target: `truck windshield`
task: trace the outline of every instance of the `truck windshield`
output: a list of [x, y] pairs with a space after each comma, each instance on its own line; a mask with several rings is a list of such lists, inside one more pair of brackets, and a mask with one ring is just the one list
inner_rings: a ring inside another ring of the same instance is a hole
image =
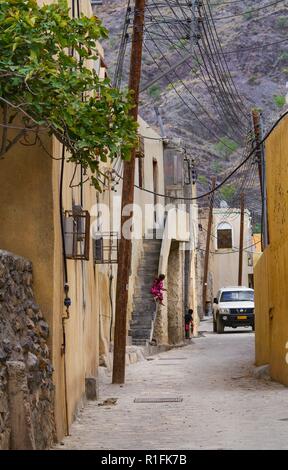
[[253, 302], [254, 300], [254, 292], [252, 291], [226, 291], [222, 293], [221, 297], [220, 302], [249, 301]]

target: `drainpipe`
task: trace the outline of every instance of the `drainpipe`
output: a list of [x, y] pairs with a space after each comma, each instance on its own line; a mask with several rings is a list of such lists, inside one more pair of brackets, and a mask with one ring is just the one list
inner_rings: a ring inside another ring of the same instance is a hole
[[65, 405], [66, 427], [66, 435], [69, 435], [68, 403], [67, 384], [66, 356], [66, 340], [65, 321], [70, 318], [69, 309], [71, 304], [71, 300], [68, 296], [69, 289], [68, 278], [68, 274], [66, 254], [65, 237], [64, 229], [63, 210], [63, 180], [64, 176], [65, 156], [65, 147], [63, 144], [62, 151], [62, 158], [60, 176], [59, 201], [61, 234], [62, 244], [63, 267], [64, 269], [64, 290], [65, 296], [64, 301], [64, 305], [66, 308], [66, 316], [62, 316], [62, 323], [63, 341], [61, 349], [61, 355], [64, 356], [64, 395]]

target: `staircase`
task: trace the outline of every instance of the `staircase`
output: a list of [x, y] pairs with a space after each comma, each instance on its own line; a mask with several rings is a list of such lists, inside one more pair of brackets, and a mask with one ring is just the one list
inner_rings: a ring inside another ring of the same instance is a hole
[[130, 334], [132, 337], [132, 345], [145, 345], [149, 342], [152, 330], [154, 318], [155, 317], [156, 305], [150, 291], [154, 279], [158, 274], [158, 266], [162, 240], [152, 239], [145, 239], [143, 243], [143, 251], [138, 270], [137, 275], [133, 300], [133, 307], [132, 320], [130, 323]]

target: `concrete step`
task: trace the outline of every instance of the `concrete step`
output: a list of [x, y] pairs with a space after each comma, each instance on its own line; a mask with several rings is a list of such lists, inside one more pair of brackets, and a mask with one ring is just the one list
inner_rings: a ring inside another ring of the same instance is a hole
[[145, 346], [147, 346], [145, 345], [149, 342], [148, 341], [147, 339], [140, 339], [132, 338], [132, 345]]
[[140, 301], [142, 304], [144, 309], [147, 305], [147, 307], [150, 305], [155, 305], [155, 302], [151, 293], [150, 294], [150, 289], [145, 292], [145, 288], [143, 286], [142, 292], [137, 295], [135, 295], [134, 299], [134, 303], [135, 303]]
[[154, 317], [153, 312], [146, 312], [142, 314], [140, 314], [138, 313], [133, 315], [132, 318], [131, 322], [151, 322], [153, 318]]
[[158, 267], [159, 265], [157, 261], [154, 266], [152, 262], [151, 262], [145, 266], [141, 266], [138, 270], [137, 273], [137, 277], [141, 277], [146, 275], [153, 276], [157, 275]]
[[151, 313], [149, 312], [154, 312], [156, 311], [156, 307], [154, 303], [148, 304], [148, 302], [145, 303], [147, 304], [143, 304], [143, 302], [139, 301], [140, 302], [136, 301], [138, 302], [134, 302], [132, 313], [136, 315], [147, 315]]
[[139, 264], [141, 266], [143, 264], [147, 264], [148, 262], [148, 260], [153, 260], [155, 263], [159, 261], [159, 250], [157, 250], [147, 253], [147, 257], [146, 255], [145, 258], [142, 258]]
[[156, 309], [155, 301], [150, 297], [146, 299], [144, 298], [146, 297], [140, 297], [136, 300], [135, 298], [133, 305], [133, 313], [137, 313], [138, 312], [144, 314], [145, 314], [145, 312], [155, 311]]
[[148, 307], [143, 308], [143, 304], [142, 306], [141, 303], [136, 303], [138, 304], [134, 304], [133, 311], [132, 311], [134, 315], [143, 315], [141, 316], [149, 315], [151, 312], [155, 312], [156, 309], [154, 307], [146, 308]]
[[151, 328], [146, 329], [140, 328], [142, 329], [134, 329], [134, 327], [132, 331], [131, 329], [132, 335], [132, 339], [148, 339], [150, 338]]
[[137, 284], [136, 287], [141, 287], [142, 283], [144, 282], [148, 283], [147, 282], [152, 281], [152, 283], [157, 275], [158, 266], [157, 269], [152, 270], [148, 268], [146, 269], [144, 268], [141, 270], [142, 271], [137, 273], [136, 282], [136, 284], [138, 279], [140, 283], [141, 284]]
[[150, 292], [147, 291], [147, 292], [137, 294], [134, 299], [133, 305], [137, 305], [137, 308], [133, 308], [133, 311], [136, 311], [138, 308], [140, 304], [141, 307], [141, 311], [145, 311], [145, 309], [149, 309], [154, 305], [155, 308], [155, 302]]
[[142, 304], [141, 306], [141, 303], [136, 303], [138, 304], [134, 304], [132, 314], [135, 316], [148, 316], [152, 313], [156, 311], [156, 309], [154, 306], [149, 308], [145, 307], [144, 309]]
[[138, 317], [140, 318], [132, 318], [132, 320], [130, 322], [130, 326], [134, 326], [136, 327], [140, 325], [147, 328], [152, 326], [152, 317], [148, 318], [144, 317], [145, 318]]
[[144, 238], [143, 242], [143, 246], [150, 246], [154, 244], [161, 246], [162, 242], [162, 236], [161, 238], [159, 237], [160, 233], [157, 237], [155, 235], [154, 238]]
[[145, 299], [145, 297], [139, 297], [138, 300], [134, 300], [133, 306], [133, 310], [131, 310], [135, 313], [137, 313], [137, 312], [145, 314], [145, 312], [149, 312], [157, 310], [156, 309], [155, 303], [150, 301], [150, 297], [149, 299]]
[[159, 259], [160, 251], [161, 250], [156, 247], [152, 247], [152, 248], [147, 249], [145, 255], [142, 256], [140, 260], [140, 263], [144, 262], [145, 263], [148, 257], [149, 258]]
[[[137, 279], [139, 282], [140, 283], [135, 286], [141, 288], [143, 284], [147, 284], [151, 283], [152, 284], [154, 280], [157, 275], [157, 270], [156, 270], [149, 272], [148, 268], [147, 270], [143, 270], [143, 273], [138, 273], [137, 278]], [[136, 282], [137, 284], [137, 281]]]
[[[147, 273], [144, 278], [144, 276], [142, 277], [138, 276], [136, 282], [136, 288], [140, 289], [140, 291], [143, 286], [147, 287], [146, 286], [150, 285], [150, 287], [151, 287], [153, 283], [155, 278], [155, 274], [150, 276], [147, 276]], [[137, 283], [139, 282], [139, 284]], [[138, 282], [137, 281], [138, 279]]]
[[[146, 298], [148, 302], [151, 301], [149, 302], [153, 301], [153, 297], [150, 291], [151, 290], [152, 282], [141, 285], [141, 287], [136, 287], [134, 297], [135, 299], [140, 298]], [[137, 292], [136, 290], [137, 288]]]
[[141, 257], [141, 261], [143, 260], [145, 262], [147, 258], [153, 258], [151, 257], [158, 258], [159, 258], [160, 250], [159, 248], [155, 246], [156, 247], [151, 247], [147, 248], [146, 254]]
[[158, 259], [156, 263], [152, 260], [149, 260], [149, 262], [147, 264], [139, 266], [138, 270], [137, 275], [142, 275], [143, 271], [145, 274], [145, 272], [151, 275], [155, 275], [154, 276], [158, 274], [158, 268], [159, 264]]

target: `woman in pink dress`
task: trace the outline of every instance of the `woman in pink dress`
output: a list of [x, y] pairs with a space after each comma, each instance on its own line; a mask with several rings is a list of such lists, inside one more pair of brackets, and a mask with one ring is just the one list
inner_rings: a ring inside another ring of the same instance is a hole
[[160, 305], [164, 305], [163, 302], [163, 292], [167, 290], [165, 289], [164, 288], [164, 283], [165, 275], [161, 274], [156, 278], [155, 278], [152, 286], [150, 291], [153, 296], [155, 301], [158, 302], [159, 302]]

